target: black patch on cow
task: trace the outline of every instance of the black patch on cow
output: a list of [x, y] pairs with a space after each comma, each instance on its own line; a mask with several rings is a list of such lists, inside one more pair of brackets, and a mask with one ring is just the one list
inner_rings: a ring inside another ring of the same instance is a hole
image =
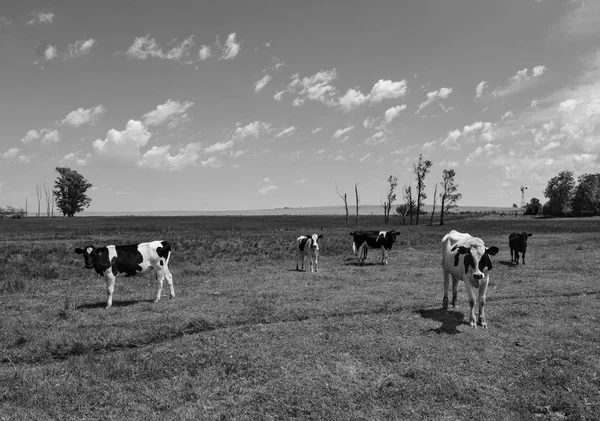
[[94, 248], [89, 256], [92, 260], [95, 271], [99, 274], [104, 274], [105, 271], [111, 267], [111, 263], [109, 259], [109, 255], [107, 247], [101, 247], [99, 248]]
[[490, 270], [492, 269], [492, 263], [488, 253], [486, 252], [481, 258], [478, 266], [480, 271], [483, 272], [486, 267]]
[[469, 267], [475, 268], [474, 258], [470, 252], [469, 252], [465, 255], [464, 259], [465, 273], [467, 273], [469, 269]]
[[302, 253], [304, 251], [306, 244], [309, 239], [309, 237], [305, 237], [301, 239], [299, 245], [299, 249]]
[[141, 264], [143, 261], [143, 256], [138, 250], [138, 245], [125, 245], [123, 246], [116, 246], [116, 251], [117, 255], [113, 262], [113, 273], [115, 271], [131, 276], [136, 274], [142, 270]]
[[168, 257], [171, 250], [171, 244], [166, 241], [162, 241], [161, 244], [162, 246], [157, 247], [156, 251], [158, 256], [165, 259], [165, 261]]
[[398, 233], [394, 230], [386, 232], [385, 236], [381, 236], [379, 231], [358, 231], [349, 234], [353, 236], [353, 240], [355, 244], [357, 249], [364, 243], [366, 242], [369, 247], [378, 249], [382, 247], [387, 250], [391, 250], [392, 246], [396, 239]]

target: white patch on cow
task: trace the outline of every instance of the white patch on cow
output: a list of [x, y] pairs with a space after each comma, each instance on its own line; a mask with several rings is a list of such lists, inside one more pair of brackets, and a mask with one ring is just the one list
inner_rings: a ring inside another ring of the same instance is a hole
[[92, 247], [88, 247], [86, 250], [86, 251], [89, 255], [93, 250], [93, 249]]

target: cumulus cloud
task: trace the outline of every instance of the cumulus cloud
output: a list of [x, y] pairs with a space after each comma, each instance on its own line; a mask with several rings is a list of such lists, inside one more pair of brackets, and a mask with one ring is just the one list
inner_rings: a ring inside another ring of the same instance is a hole
[[70, 153], [66, 155], [62, 158], [60, 162], [64, 165], [75, 164], [79, 166], [85, 166], [91, 157], [91, 153], [84, 154], [81, 150], [76, 152]]
[[296, 127], [295, 126], [291, 126], [289, 127], [284, 129], [278, 133], [274, 136], [276, 139], [280, 138], [284, 136], [288, 136], [292, 134], [296, 131]]
[[466, 142], [484, 141], [489, 143], [493, 141], [495, 137], [494, 130], [494, 126], [492, 123], [479, 121], [470, 125], [464, 126], [463, 130], [456, 129], [449, 132], [443, 140], [442, 139], [441, 145], [451, 149], [459, 149], [460, 147], [458, 142], [461, 138]]
[[41, 140], [41, 144], [49, 144], [56, 143], [60, 141], [60, 136], [58, 130], [53, 130], [46, 128], [44, 128], [39, 131], [33, 129], [28, 131], [25, 136], [20, 141], [25, 144], [29, 144], [36, 140]]
[[283, 95], [286, 91], [284, 90], [282, 91], [280, 91], [275, 94], [274, 94], [273, 98], [277, 101], [281, 101]]
[[74, 43], [70, 44], [68, 48], [69, 50], [69, 56], [73, 58], [82, 56], [88, 54], [95, 43], [95, 40], [91, 38], [87, 40], [79, 40]]
[[389, 123], [403, 111], [406, 109], [407, 105], [403, 104], [404, 105], [399, 105], [392, 107], [385, 111], [385, 115], [384, 113], [386, 123]]
[[478, 146], [473, 152], [469, 154], [465, 160], [465, 163], [467, 163], [475, 161], [479, 158], [484, 157], [488, 157], [498, 150], [499, 146], [489, 143], [483, 146]]
[[234, 138], [240, 139], [242, 140], [248, 137], [258, 138], [259, 135], [268, 133], [272, 131], [271, 124], [260, 121], [254, 121], [244, 126], [238, 125], [236, 129], [233, 134]]
[[545, 65], [538, 65], [533, 68], [530, 75], [527, 68], [520, 70], [513, 76], [509, 80], [507, 85], [497, 88], [492, 91], [492, 95], [495, 97], [502, 97], [510, 95], [520, 91], [529, 87], [541, 76], [545, 73], [547, 69]]
[[44, 58], [46, 61], [50, 61], [54, 59], [58, 56], [57, 49], [55, 46], [49, 45], [48, 45], [44, 51]]
[[338, 103], [341, 108], [347, 112], [364, 104], [374, 105], [386, 99], [396, 99], [404, 96], [407, 91], [407, 84], [406, 80], [398, 81], [385, 80], [381, 79], [374, 84], [369, 94], [363, 94], [358, 88], [350, 88], [343, 96], [339, 98]]
[[559, 104], [559, 111], [562, 112], [570, 112], [574, 110], [577, 104], [577, 101], [573, 99], [569, 99], [564, 101]]
[[265, 179], [260, 180], [259, 185], [259, 191], [258, 189], [259, 194], [264, 195], [268, 194], [268, 193], [278, 189], [278, 187], [267, 177], [263, 178]]
[[376, 118], [371, 117], [367, 117], [363, 122], [363, 126], [366, 128], [374, 128], [377, 122], [379, 121], [380, 117], [374, 117]]
[[11, 148], [0, 154], [0, 155], [3, 159], [10, 160], [8, 159], [16, 158], [21, 150], [20, 148]]
[[222, 142], [218, 142], [205, 148], [204, 151], [206, 153], [210, 153], [221, 152], [228, 149], [233, 147], [234, 143], [232, 140], [228, 140], [230, 141]]
[[311, 134], [315, 134], [320, 132], [322, 131], [322, 127], [318, 127], [314, 129], [313, 129], [311, 133]]
[[141, 121], [129, 120], [124, 131], [120, 131], [113, 129], [109, 130], [104, 140], [98, 139], [93, 142], [92, 147], [96, 154], [109, 160], [118, 160], [132, 163], [136, 163], [140, 160], [141, 154], [140, 149], [146, 146], [152, 134], [148, 130]]
[[189, 36], [180, 43], [176, 45], [165, 53], [155, 39], [150, 37], [148, 33], [145, 37], [136, 37], [131, 45], [125, 53], [127, 55], [131, 57], [144, 60], [150, 57], [158, 58], [177, 61], [182, 61], [188, 58], [194, 43], [193, 36]]
[[213, 156], [204, 161], [199, 160], [200, 152], [202, 148], [200, 143], [190, 143], [172, 153], [172, 149], [171, 145], [158, 146], [154, 146], [142, 155], [139, 161], [139, 167], [146, 168], [174, 171], [179, 171], [189, 167], [196, 166], [199, 161], [200, 165], [201, 166], [210, 166], [215, 167], [219, 166], [218, 160]]
[[74, 127], [79, 127], [86, 124], [94, 125], [98, 120], [101, 115], [105, 113], [105, 110], [102, 104], [93, 107], [88, 109], [80, 108], [69, 113], [60, 123], [62, 125], [66, 124], [70, 125]]
[[487, 82], [485, 81], [481, 81], [476, 87], [476, 98], [480, 98], [482, 96], [485, 89], [487, 85]]
[[420, 104], [416, 112], [417, 114], [424, 108], [435, 101], [437, 99], [447, 99], [454, 89], [451, 87], [449, 88], [443, 87], [438, 90], [432, 91], [427, 93], [427, 99]]
[[199, 51], [199, 59], [202, 60], [206, 60], [211, 57], [211, 47], [206, 45], [202, 45]]
[[384, 142], [388, 139], [384, 131], [379, 131], [374, 134], [368, 138], [363, 142], [367, 145], [374, 146]]
[[143, 115], [143, 121], [146, 126], [157, 126], [165, 123], [169, 123], [167, 127], [171, 129], [188, 119], [187, 110], [194, 105], [194, 102], [188, 101], [181, 102], [169, 99], [164, 104], [158, 105], [156, 109]]
[[0, 28], [4, 26], [7, 26], [11, 24], [13, 22], [7, 18], [3, 16], [0, 16]]
[[221, 58], [225, 60], [231, 59], [237, 56], [240, 51], [241, 47], [240, 43], [236, 42], [236, 33], [230, 33], [226, 41], [224, 46], [221, 46]]
[[[327, 105], [333, 105], [334, 103], [333, 97], [337, 90], [330, 83], [337, 78], [336, 69], [325, 71], [321, 71], [309, 77], [300, 78], [298, 74], [292, 75], [292, 80], [286, 89], [292, 94], [296, 94], [295, 105], [300, 105], [306, 100], [316, 101], [321, 102]], [[282, 99], [280, 95], [278, 99]]]
[[255, 87], [254, 91], [257, 92], [261, 91], [267, 84], [271, 79], [271, 76], [269, 75], [265, 75], [265, 76], [255, 83]]
[[341, 139], [340, 138], [354, 129], [354, 127], [352, 124], [351, 126], [345, 127], [346, 128], [336, 130], [334, 134], [333, 133], [333, 138], [337, 139]]
[[502, 120], [510, 119], [514, 117], [514, 113], [512, 111], [508, 111], [501, 117], [501, 121]]
[[34, 16], [31, 20], [27, 22], [28, 25], [49, 23], [53, 23], [53, 22], [55, 15], [54, 13], [44, 10], [38, 12], [32, 13]]

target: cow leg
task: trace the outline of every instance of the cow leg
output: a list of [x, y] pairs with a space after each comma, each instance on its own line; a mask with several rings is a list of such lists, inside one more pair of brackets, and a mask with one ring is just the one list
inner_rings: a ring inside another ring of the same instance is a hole
[[476, 320], [475, 311], [475, 295], [473, 289], [473, 288], [469, 279], [465, 280], [464, 281], [465, 285], [469, 302], [470, 310], [470, 326], [476, 328], [477, 318]]
[[480, 325], [487, 330], [487, 324], [485, 316], [485, 312], [484, 308], [486, 299], [486, 294], [489, 278], [485, 278], [480, 284], [478, 302], [479, 310], [478, 325]]
[[156, 277], [158, 285], [157, 294], [154, 302], [156, 303], [156, 302], [160, 301], [162, 293], [163, 286], [163, 282], [165, 277], [165, 275], [161, 267], [157, 268], [154, 268], [155, 274], [156, 272]]
[[442, 308], [445, 310], [448, 308], [448, 299], [449, 279], [450, 275], [449, 274], [445, 269], [443, 273], [444, 279], [444, 291]]
[[382, 249], [382, 264], [385, 265], [386, 265], [388, 261], [387, 251], [383, 246]]
[[312, 262], [311, 263], [311, 272], [312, 270], [313, 263], [314, 263], [314, 271], [315, 273], [318, 272], [318, 254], [319, 253], [315, 252], [314, 257], [314, 262]]
[[526, 251], [524, 250], [523, 249], [522, 256], [522, 264], [525, 265], [525, 255]]
[[358, 252], [360, 264], [362, 266], [364, 263], [365, 258], [366, 260], [367, 253], [365, 243], [364, 244], [360, 246], [359, 248], [359, 252]]
[[459, 281], [457, 278], [453, 277], [453, 281], [452, 292], [453, 290], [452, 299], [452, 306], [455, 307], [456, 307], [457, 296], [458, 292], [458, 287]]
[[513, 255], [513, 251], [514, 250], [510, 249], [510, 261], [512, 264], [514, 260]]
[[165, 266], [163, 270], [166, 279], [170, 289], [170, 299], [173, 299], [175, 296], [175, 294], [173, 282], [172, 275], [168, 268], [168, 267]]
[[116, 277], [112, 272], [113, 271], [109, 268], [105, 273], [106, 286], [106, 290], [108, 295], [106, 308], [110, 308], [112, 306], [114, 289], [115, 285]]

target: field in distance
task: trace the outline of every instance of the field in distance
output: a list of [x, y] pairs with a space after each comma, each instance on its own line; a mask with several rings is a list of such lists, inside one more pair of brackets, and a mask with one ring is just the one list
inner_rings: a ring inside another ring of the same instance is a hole
[[[160, 420], [233, 419], [390, 419], [579, 420], [600, 418], [600, 286], [598, 276], [600, 219], [536, 219], [525, 217], [451, 217], [445, 226], [402, 226], [402, 218], [393, 218], [387, 226], [379, 213], [361, 218], [361, 225], [346, 224], [342, 215], [111, 217], [0, 220], [0, 420], [100, 419]], [[442, 311], [441, 237], [452, 228], [481, 237], [488, 246], [497, 245], [501, 250], [494, 258], [486, 308], [489, 330], [468, 326], [468, 302], [461, 282], [457, 307]], [[105, 310], [105, 283], [72, 251], [76, 246], [136, 243], [156, 239], [169, 240], [174, 250], [170, 263], [175, 285], [176, 299], [153, 303], [157, 283], [152, 276], [117, 277], [113, 308]], [[394, 229], [400, 232], [386, 266], [380, 265], [381, 253], [372, 249], [363, 267], [352, 254], [350, 231], [358, 229]], [[322, 233], [319, 273], [296, 271], [294, 243], [299, 234]], [[531, 231], [525, 265], [511, 265], [507, 237], [512, 232]]]

